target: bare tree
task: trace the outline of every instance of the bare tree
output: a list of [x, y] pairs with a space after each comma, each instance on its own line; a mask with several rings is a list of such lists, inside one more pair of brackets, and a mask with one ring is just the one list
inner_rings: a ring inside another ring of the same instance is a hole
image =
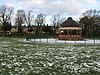
[[51, 20], [52, 24], [54, 27], [54, 34], [56, 32], [59, 26], [65, 19], [65, 18], [60, 16], [59, 14], [56, 14], [52, 16]]
[[28, 11], [25, 16], [25, 20], [28, 26], [30, 26], [32, 22], [33, 16], [32, 11]]
[[82, 14], [80, 19], [80, 23], [84, 25], [84, 29], [83, 29], [84, 31], [84, 35], [90, 36], [91, 38], [94, 34], [94, 33], [98, 27], [97, 26], [98, 23], [100, 23], [100, 10], [88, 10]]
[[36, 31], [40, 33], [42, 32], [42, 26], [45, 22], [45, 20], [46, 14], [39, 13], [41, 14], [38, 14], [35, 20], [36, 25], [38, 26]]
[[11, 7], [6, 6], [8, 5], [2, 5], [0, 8], [0, 13], [1, 17], [0, 15], [0, 21], [2, 25], [2, 30], [6, 31], [10, 31], [11, 27], [11, 19], [13, 12], [13, 8]]
[[41, 14], [38, 14], [35, 20], [36, 24], [39, 26], [43, 25], [45, 21], [46, 14], [39, 13]]
[[21, 27], [23, 23], [24, 25], [25, 21], [25, 11], [23, 10], [18, 10], [16, 15], [15, 24], [16, 24], [18, 28], [18, 32], [21, 33], [22, 32], [22, 28]]
[[28, 27], [28, 31], [31, 32], [33, 31], [32, 25], [33, 17], [32, 11], [28, 11], [25, 16], [25, 21]]

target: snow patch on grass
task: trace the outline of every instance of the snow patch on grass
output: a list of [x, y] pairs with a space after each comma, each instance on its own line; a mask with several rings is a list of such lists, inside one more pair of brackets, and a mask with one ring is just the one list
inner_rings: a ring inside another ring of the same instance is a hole
[[22, 42], [16, 39], [17, 40], [10, 39], [9, 41], [6, 37], [6, 39], [0, 39], [0, 74], [3, 75], [36, 75], [34, 74], [43, 75], [83, 75], [90, 75], [92, 74], [99, 75], [100, 71], [100, 45], [82, 45], [64, 44], [44, 44], [32, 43], [34, 44], [27, 42]]

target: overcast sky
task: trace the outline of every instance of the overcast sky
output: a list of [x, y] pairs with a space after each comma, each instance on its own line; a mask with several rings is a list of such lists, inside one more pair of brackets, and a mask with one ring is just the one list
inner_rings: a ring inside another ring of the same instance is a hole
[[48, 20], [50, 17], [51, 16], [58, 13], [59, 14], [62, 16], [66, 17], [67, 18], [70, 16], [74, 18], [75, 20], [79, 20], [78, 19], [82, 13], [86, 11], [86, 10], [93, 9], [100, 9], [100, 0], [0, 0], [0, 5], [7, 4], [7, 5], [15, 8], [15, 10], [19, 9], [23, 9], [27, 11], [29, 10], [33, 10], [32, 11], [35, 15], [40, 13], [44, 13], [44, 14], [48, 15], [46, 19], [47, 19], [48, 23], [49, 22]]

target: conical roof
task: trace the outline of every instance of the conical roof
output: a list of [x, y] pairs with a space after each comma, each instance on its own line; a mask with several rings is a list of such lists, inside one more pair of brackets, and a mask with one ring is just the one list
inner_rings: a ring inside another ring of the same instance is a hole
[[62, 26], [60, 27], [79, 27], [79, 24], [70, 17], [60, 25]]

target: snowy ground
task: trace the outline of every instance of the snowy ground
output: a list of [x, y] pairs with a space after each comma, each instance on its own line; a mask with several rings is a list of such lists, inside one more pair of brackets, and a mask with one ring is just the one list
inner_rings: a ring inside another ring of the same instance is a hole
[[[71, 41], [65, 40], [67, 41], [63, 40], [53, 39], [32, 39], [28, 41], [38, 42], [47, 43], [56, 43], [61, 44], [59, 43], [63, 44], [61, 43], [72, 44], [100, 44], [100, 40], [87, 39], [86, 40], [78, 41]], [[26, 39], [25, 38], [25, 40], [26, 40]]]
[[24, 39], [7, 38], [1, 38], [0, 36], [0, 75], [100, 75], [100, 44], [66, 44], [48, 44], [34, 43], [22, 41], [18, 41]]

